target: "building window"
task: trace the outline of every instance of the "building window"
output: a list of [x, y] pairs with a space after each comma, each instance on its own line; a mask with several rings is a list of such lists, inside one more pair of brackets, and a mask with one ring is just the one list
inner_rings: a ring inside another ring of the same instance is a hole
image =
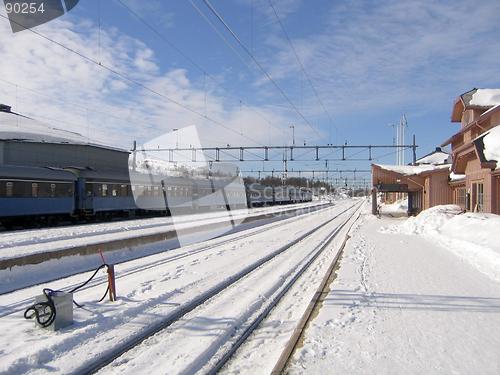
[[466, 195], [466, 191], [465, 187], [461, 187], [456, 189], [456, 197], [455, 195], [456, 204], [462, 207], [463, 208], [465, 207]]
[[482, 212], [483, 211], [484, 203], [484, 186], [482, 183], [478, 183], [477, 190], [477, 201], [478, 211]]
[[484, 187], [483, 183], [473, 183], [472, 186], [472, 195], [474, 200], [474, 204], [472, 208], [473, 210], [478, 212], [482, 212], [484, 208]]

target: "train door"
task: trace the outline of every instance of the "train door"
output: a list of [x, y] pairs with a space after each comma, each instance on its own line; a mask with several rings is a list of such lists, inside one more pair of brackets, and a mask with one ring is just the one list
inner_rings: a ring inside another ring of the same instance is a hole
[[77, 205], [78, 209], [83, 212], [93, 212], [94, 205], [93, 204], [93, 195], [94, 197], [93, 187], [94, 185], [90, 183], [86, 183], [85, 178], [79, 178], [76, 182], [76, 187], [75, 192], [76, 190]]

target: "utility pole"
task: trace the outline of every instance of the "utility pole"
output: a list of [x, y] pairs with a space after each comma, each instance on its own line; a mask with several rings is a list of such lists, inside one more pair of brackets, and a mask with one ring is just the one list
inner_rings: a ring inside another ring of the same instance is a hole
[[413, 155], [413, 165], [416, 165], [416, 137], [414, 133], [413, 138], [413, 143], [412, 147]]
[[174, 132], [176, 133], [176, 149], [180, 148], [179, 147], [179, 143], [178, 130], [179, 130], [178, 128], [174, 128], [173, 131]]
[[283, 171], [282, 178], [283, 184], [284, 184], [287, 178], [288, 172], [288, 163], [287, 148], [284, 149], [283, 160]]
[[295, 146], [295, 127], [296, 126], [292, 125], [290, 127], [292, 130], [292, 146]]
[[405, 161], [405, 151], [403, 147], [405, 143], [405, 129], [408, 125], [408, 123], [406, 120], [406, 116], [404, 113], [402, 118], [400, 122], [399, 122], [401, 129], [399, 132], [400, 136], [400, 161], [400, 165], [404, 165]]

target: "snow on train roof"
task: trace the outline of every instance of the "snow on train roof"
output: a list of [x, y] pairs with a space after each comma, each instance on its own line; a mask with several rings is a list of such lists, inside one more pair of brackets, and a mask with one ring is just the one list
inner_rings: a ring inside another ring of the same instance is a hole
[[0, 111], [0, 140], [8, 140], [26, 142], [69, 144], [87, 145], [117, 150], [127, 152], [127, 151], [100, 143], [97, 141], [89, 139], [78, 133], [54, 127], [50, 125], [28, 117], [14, 113]]
[[143, 174], [145, 175], [149, 174], [166, 176], [171, 177], [186, 177], [198, 179], [201, 178], [205, 179], [209, 177], [213, 179], [221, 178], [223, 179], [240, 177], [240, 172], [237, 166], [229, 163], [218, 163], [209, 168], [208, 164], [201, 164], [197, 165], [193, 162], [171, 162], [159, 159], [149, 157], [143, 158], [140, 150], [136, 152], [136, 158], [129, 158], [129, 170], [137, 175]]
[[64, 180], [76, 180], [76, 176], [71, 172], [55, 168], [30, 167], [14, 165], [0, 165], [0, 173], [3, 178], [24, 178], [35, 179]]

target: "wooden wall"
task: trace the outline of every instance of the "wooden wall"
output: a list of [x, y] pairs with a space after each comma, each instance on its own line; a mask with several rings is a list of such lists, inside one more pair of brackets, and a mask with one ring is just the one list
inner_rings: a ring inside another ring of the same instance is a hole
[[448, 178], [450, 173], [446, 170], [447, 171], [436, 173], [432, 173], [425, 179], [430, 181], [429, 182], [430, 187], [427, 191], [427, 195], [429, 196], [429, 207], [425, 207], [427, 208], [432, 207], [438, 205], [446, 204], [450, 204], [453, 202], [452, 197], [452, 190], [449, 184]]

